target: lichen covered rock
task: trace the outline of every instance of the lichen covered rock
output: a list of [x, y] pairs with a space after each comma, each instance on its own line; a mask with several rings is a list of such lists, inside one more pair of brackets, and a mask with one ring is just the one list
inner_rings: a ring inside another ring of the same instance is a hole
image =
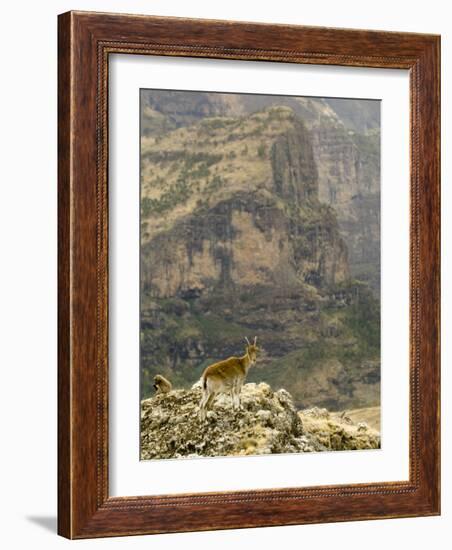
[[380, 433], [371, 427], [365, 422], [355, 422], [345, 413], [331, 413], [326, 409], [320, 409], [315, 407], [299, 412], [299, 417], [301, 418], [305, 432], [313, 438], [317, 439], [320, 444], [329, 450], [347, 450], [376, 449], [380, 448]]
[[314, 408], [296, 412], [290, 393], [283, 389], [275, 391], [266, 383], [248, 383], [243, 386], [241, 395], [242, 409], [233, 411], [230, 395], [218, 395], [208, 413], [206, 421], [199, 420], [198, 415], [202, 390], [198, 382], [190, 389], [179, 389], [141, 401], [141, 459], [183, 458], [275, 454], [335, 450], [375, 449], [380, 447], [380, 434], [363, 422], [354, 422], [344, 413], [331, 413], [325, 409]]
[[166, 394], [143, 400], [141, 404], [141, 459], [196, 457], [231, 456], [320, 451], [326, 448], [304, 431], [302, 423], [293, 404], [290, 394], [282, 389], [275, 392], [265, 383], [256, 384], [248, 383], [243, 386], [241, 396], [242, 410], [232, 410], [230, 395], [218, 395], [205, 421], [200, 421], [198, 417], [198, 405], [201, 398], [201, 388], [197, 385], [190, 389], [178, 389]]

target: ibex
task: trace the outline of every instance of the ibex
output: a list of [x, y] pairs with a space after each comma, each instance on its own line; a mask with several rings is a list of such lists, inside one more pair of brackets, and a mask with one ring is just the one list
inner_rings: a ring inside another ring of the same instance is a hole
[[171, 391], [172, 389], [172, 385], [170, 381], [169, 381], [161, 375], [157, 374], [154, 378], [154, 388], [156, 391], [155, 395], [158, 395], [162, 393], [167, 393]]
[[203, 373], [201, 378], [203, 393], [199, 407], [200, 407], [199, 416], [201, 420], [205, 420], [207, 414], [207, 410], [218, 393], [230, 393], [232, 401], [232, 405], [234, 409], [240, 408], [240, 392], [247, 375], [250, 366], [256, 363], [257, 353], [259, 349], [257, 346], [257, 337], [255, 337], [252, 345], [246, 337], [245, 339], [247, 343], [244, 356], [238, 357], [234, 356], [211, 365], [207, 367]]

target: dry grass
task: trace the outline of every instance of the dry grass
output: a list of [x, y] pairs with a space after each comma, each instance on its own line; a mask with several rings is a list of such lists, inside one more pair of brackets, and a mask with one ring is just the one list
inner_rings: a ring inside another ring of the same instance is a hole
[[335, 450], [346, 450], [375, 449], [380, 447], [380, 433], [365, 421], [353, 421], [348, 415], [348, 413], [331, 413], [325, 409], [320, 409], [316, 407], [298, 412], [305, 432], [315, 438], [328, 449]]
[[368, 424], [372, 428], [380, 432], [381, 426], [381, 408], [378, 406], [374, 407], [371, 407], [351, 410], [347, 410], [345, 414], [355, 423], [364, 422]]
[[[283, 108], [273, 108], [249, 116], [232, 119], [225, 117], [206, 118], [191, 126], [179, 128], [160, 137], [146, 136], [141, 137], [141, 186], [142, 198], [158, 200], [166, 193], [171, 193], [177, 182], [183, 180], [189, 189], [188, 196], [184, 200], [161, 212], [154, 212], [145, 220], [146, 226], [145, 240], [172, 226], [177, 220], [189, 214], [195, 210], [200, 201], [208, 202], [210, 207], [236, 193], [263, 187], [271, 183], [272, 177], [270, 157], [270, 148], [277, 136], [286, 131], [293, 123], [293, 113], [291, 109]], [[187, 165], [187, 159], [203, 155], [220, 158], [217, 162], [207, 165], [201, 161]], [[168, 160], [155, 160], [155, 155], [162, 152], [168, 154]], [[217, 178], [221, 178], [221, 185], [213, 185]]]

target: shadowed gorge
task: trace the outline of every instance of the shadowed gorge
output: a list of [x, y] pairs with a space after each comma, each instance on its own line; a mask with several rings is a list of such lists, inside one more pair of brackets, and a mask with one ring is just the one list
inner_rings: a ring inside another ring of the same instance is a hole
[[379, 234], [379, 111], [373, 102], [362, 102], [361, 112], [321, 99], [142, 90], [141, 187], [141, 398], [152, 395], [152, 378], [157, 372], [169, 378], [175, 387], [190, 387], [208, 364], [226, 357], [243, 353], [244, 336], [258, 336], [262, 349], [256, 366], [249, 371], [248, 382], [268, 382], [273, 388], [289, 390], [298, 409], [315, 406], [339, 410], [379, 405], [380, 379]]

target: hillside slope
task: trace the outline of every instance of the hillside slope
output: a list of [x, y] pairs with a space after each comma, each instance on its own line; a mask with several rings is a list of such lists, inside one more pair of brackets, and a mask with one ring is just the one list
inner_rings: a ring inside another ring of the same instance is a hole
[[[195, 383], [206, 364], [243, 351], [244, 336], [258, 335], [262, 350], [257, 367], [250, 372], [250, 381], [265, 381], [289, 388], [298, 407], [321, 406], [334, 410], [375, 405], [379, 403], [379, 305], [368, 285], [351, 277], [347, 247], [334, 209], [320, 200], [319, 171], [313, 146], [315, 136], [291, 106], [270, 106], [260, 111], [235, 117], [211, 116], [177, 126], [173, 117], [164, 132], [145, 134], [142, 139], [141, 319], [142, 397], [149, 395], [153, 375], [160, 372], [180, 386]], [[209, 107], [202, 103], [186, 110], [186, 115]]]

